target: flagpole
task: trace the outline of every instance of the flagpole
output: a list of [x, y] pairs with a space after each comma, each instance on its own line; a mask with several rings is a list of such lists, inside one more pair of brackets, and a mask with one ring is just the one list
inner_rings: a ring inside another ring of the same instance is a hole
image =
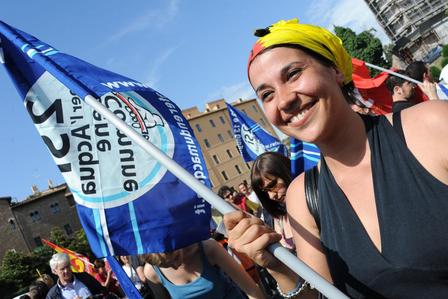
[[382, 67], [371, 64], [367, 62], [364, 63], [369, 67], [383, 71], [388, 73], [406, 80], [416, 84], [422, 84], [422, 82], [414, 79], [408, 76], [401, 74], [398, 73]]
[[[127, 124], [91, 95], [87, 95], [84, 99], [86, 103], [114, 125], [118, 129], [130, 138], [145, 150], [149, 154], [158, 161], [173, 174], [213, 206], [221, 213], [224, 214], [235, 211], [235, 208], [218, 196], [178, 164]], [[309, 282], [324, 295], [329, 298], [347, 298], [342, 292], [331, 284], [316, 272], [278, 243], [270, 245], [268, 248], [270, 252], [292, 270], [304, 279]]]

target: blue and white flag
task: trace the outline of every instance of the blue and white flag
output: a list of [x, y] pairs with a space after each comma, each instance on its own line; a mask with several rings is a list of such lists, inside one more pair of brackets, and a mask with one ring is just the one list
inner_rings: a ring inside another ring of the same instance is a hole
[[303, 172], [315, 166], [319, 162], [320, 158], [320, 152], [319, 148], [315, 145], [310, 143], [304, 142], [291, 137], [290, 140], [290, 152], [291, 168], [291, 172], [292, 178], [294, 178]]
[[209, 237], [210, 206], [193, 191], [163, 167], [133, 141], [113, 126], [82, 100], [88, 95], [92, 95], [112, 112], [210, 188], [209, 177], [199, 145], [187, 121], [178, 107], [163, 95], [139, 82], [97, 67], [72, 56], [62, 53], [45, 43], [0, 21], [0, 34], [3, 62], [22, 98], [24, 104], [75, 198], [80, 219], [92, 249], [96, 256], [128, 255], [176, 250]]
[[265, 152], [278, 152], [285, 155], [286, 153], [286, 148], [280, 141], [265, 130], [257, 123], [251, 119], [244, 113], [226, 103], [230, 117], [237, 146], [245, 162], [253, 161], [261, 154]]

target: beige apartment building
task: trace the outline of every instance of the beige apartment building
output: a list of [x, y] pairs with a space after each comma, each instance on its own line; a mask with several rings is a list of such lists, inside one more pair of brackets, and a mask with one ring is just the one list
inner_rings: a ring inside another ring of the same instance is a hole
[[[241, 156], [236, 145], [230, 120], [229, 114], [226, 107], [226, 103], [224, 99], [220, 99], [206, 104], [204, 112], [200, 112], [196, 106], [182, 111], [189, 122], [200, 145], [204, 156], [214, 192], [217, 192], [221, 186], [225, 185], [233, 187], [237, 190], [238, 185], [245, 180], [250, 183], [250, 166], [252, 162], [246, 163]], [[278, 137], [255, 99], [248, 100], [244, 101], [240, 99], [230, 104], [246, 114], [252, 119], [257, 122], [267, 131], [274, 136]]]

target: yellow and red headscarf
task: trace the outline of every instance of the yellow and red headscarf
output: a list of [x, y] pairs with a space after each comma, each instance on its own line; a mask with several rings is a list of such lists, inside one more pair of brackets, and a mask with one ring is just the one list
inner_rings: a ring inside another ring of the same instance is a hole
[[352, 65], [351, 58], [343, 46], [342, 41], [335, 35], [329, 31], [321, 27], [307, 24], [300, 24], [296, 18], [291, 20], [282, 20], [261, 31], [263, 36], [259, 38], [253, 47], [249, 59], [248, 67], [256, 56], [265, 49], [272, 46], [284, 44], [292, 44], [299, 45], [321, 55], [334, 63], [338, 70], [342, 72], [344, 76], [344, 85], [352, 81]]

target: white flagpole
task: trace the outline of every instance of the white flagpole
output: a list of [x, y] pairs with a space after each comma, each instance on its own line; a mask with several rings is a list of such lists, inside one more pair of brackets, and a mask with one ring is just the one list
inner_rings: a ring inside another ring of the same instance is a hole
[[422, 84], [422, 82], [414, 79], [408, 76], [392, 71], [388, 69], [383, 68], [379, 66], [378, 66], [365, 62], [365, 64], [369, 67], [383, 71], [388, 73], [406, 80], [416, 84]]
[[[173, 174], [203, 198], [217, 209], [220, 213], [225, 214], [236, 210], [235, 208], [218, 196], [173, 160], [151, 143], [143, 137], [91, 95], [87, 95], [84, 100], [89, 105], [93, 108], [116, 127], [139, 145], [149, 154], [157, 160]], [[270, 252], [292, 270], [312, 285], [324, 295], [329, 298], [342, 299], [347, 298], [341, 291], [331, 284], [316, 272], [278, 243], [268, 246]]]

